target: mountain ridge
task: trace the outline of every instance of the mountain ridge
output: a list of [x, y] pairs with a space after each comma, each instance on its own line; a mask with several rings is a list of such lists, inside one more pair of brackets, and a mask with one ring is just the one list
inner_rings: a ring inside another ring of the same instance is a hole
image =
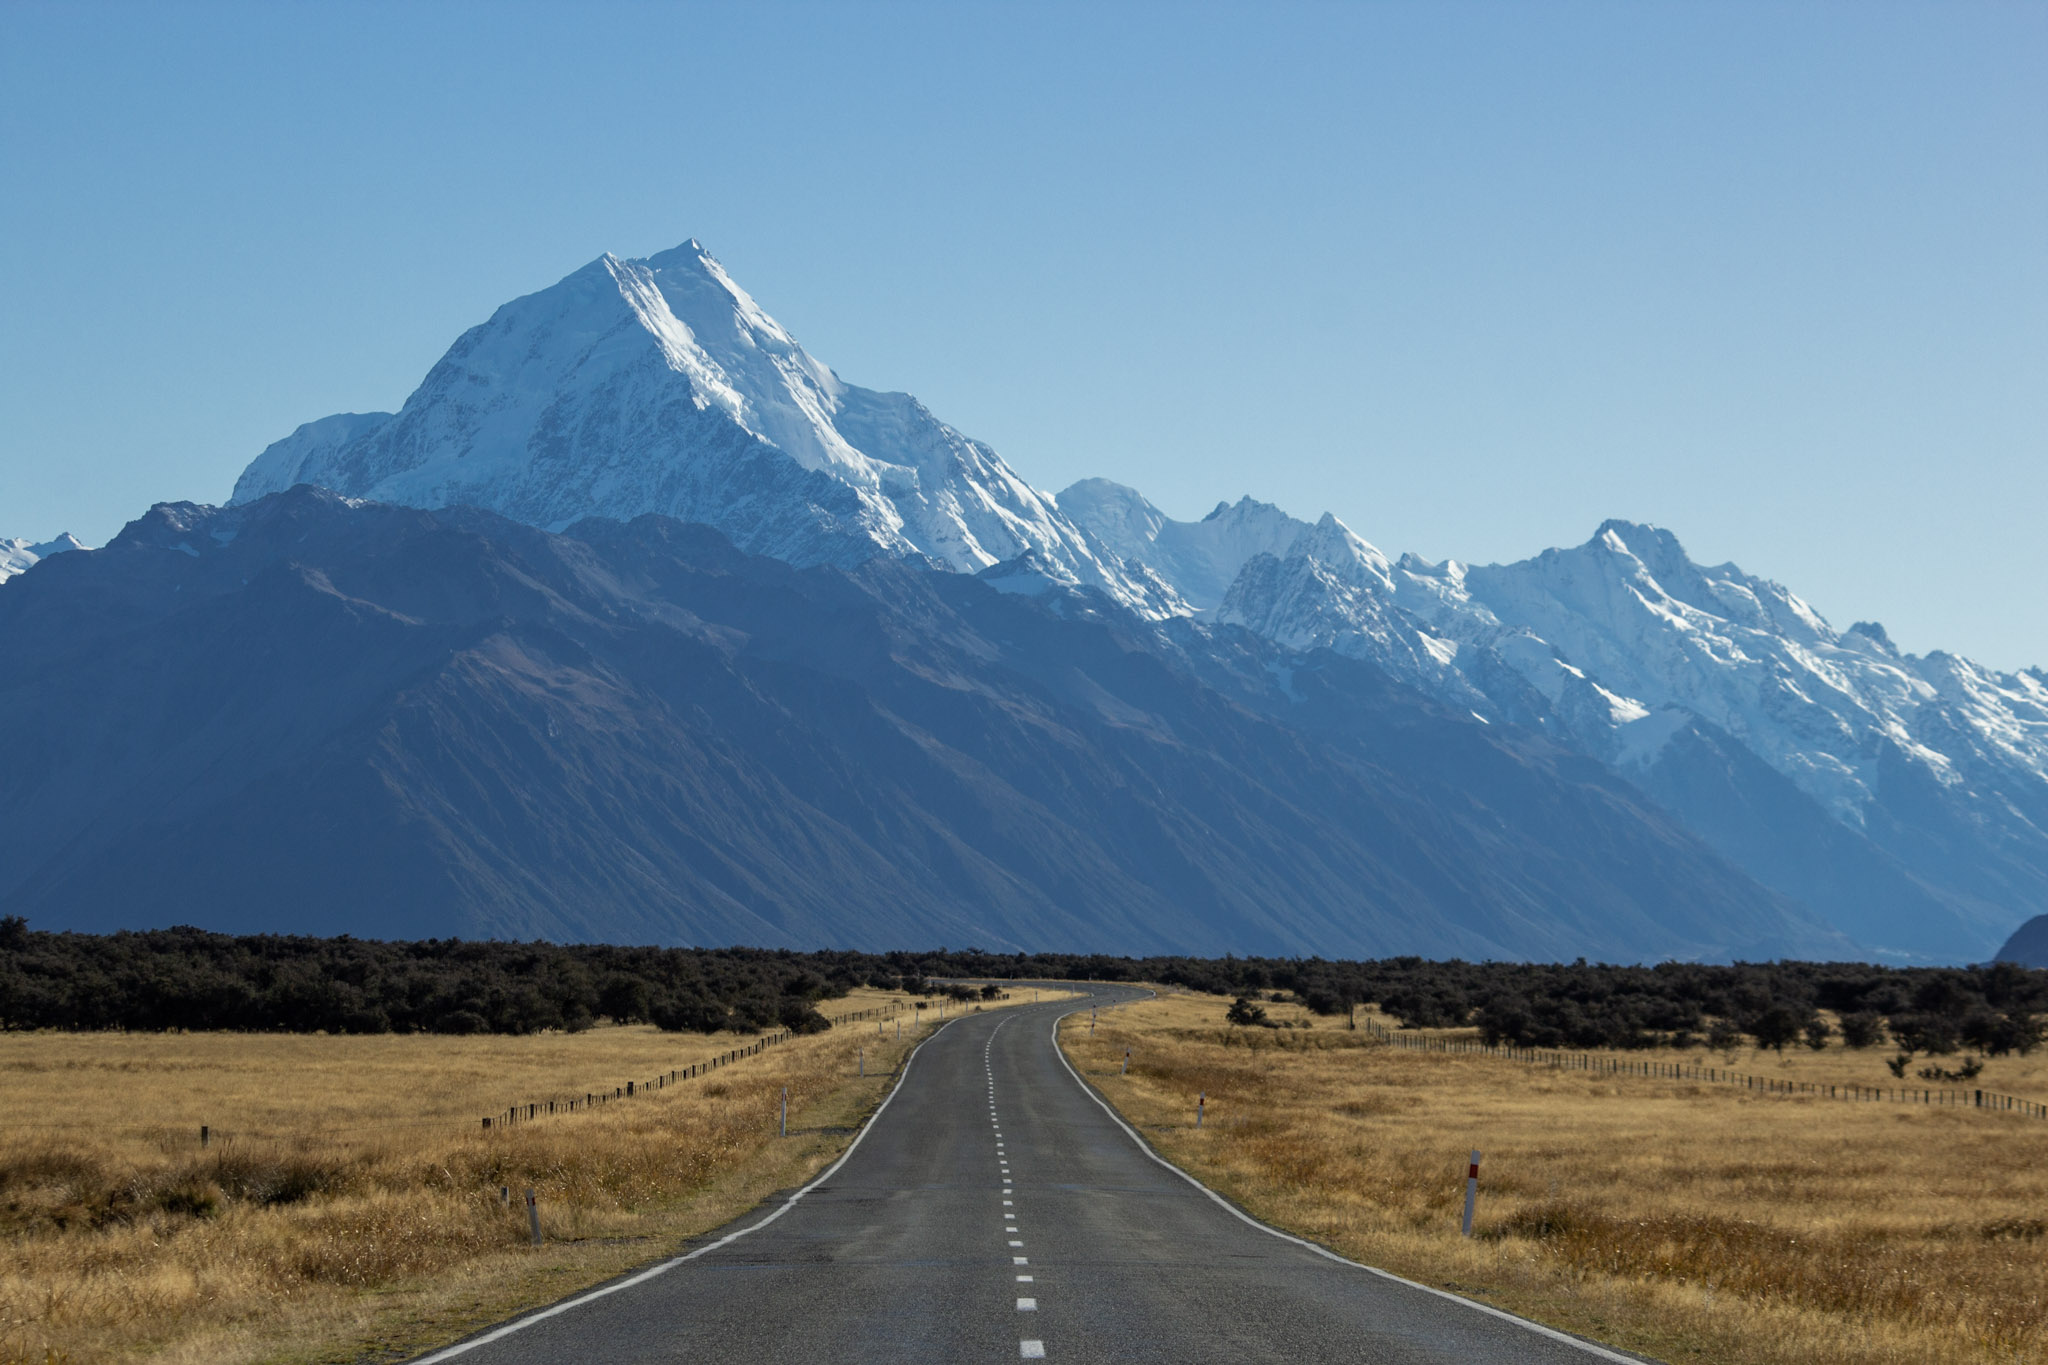
[[1469, 725], [1370, 665], [1328, 654], [1296, 655], [1232, 627], [1141, 618], [1091, 587], [1031, 600], [912, 559], [804, 568], [740, 552], [715, 530], [652, 515], [547, 533], [474, 509], [409, 509], [300, 488], [229, 508], [160, 505], [109, 544], [0, 592], [0, 631], [24, 645], [25, 669], [0, 682], [0, 741], [23, 760], [0, 779], [0, 908], [45, 925], [108, 929], [138, 916], [232, 929], [274, 927], [282, 905], [301, 929], [769, 945], [968, 942], [1009, 951], [1057, 941], [1087, 949], [1636, 958], [1849, 951], [1846, 942], [1700, 845], [1597, 765], [1528, 735]]
[[[1904, 655], [1870, 622], [1839, 632], [1791, 590], [1730, 565], [1699, 566], [1668, 529], [1610, 518], [1585, 542], [1500, 566], [1388, 556], [1328, 513], [1308, 522], [1246, 496], [1190, 523], [1167, 517], [1135, 490], [1103, 479], [1080, 480], [1055, 497], [1030, 488], [994, 451], [941, 422], [913, 398], [851, 386], [807, 353], [695, 240], [641, 261], [604, 255], [465, 332], [396, 415], [343, 414], [304, 426], [260, 455], [236, 486], [238, 503], [307, 480], [353, 495], [430, 506], [466, 501], [557, 531], [593, 514], [628, 519], [648, 510], [715, 525], [743, 549], [800, 565], [856, 566], [876, 556], [916, 559], [1051, 603], [1089, 589], [1156, 623], [1189, 616], [1242, 628], [1297, 652], [1323, 649], [1379, 667], [1477, 724], [1528, 727], [1624, 776], [1765, 883], [1825, 914], [1885, 956], [1938, 960], [1979, 959], [2048, 896], [2048, 673], [1999, 673], [1942, 651]], [[1778, 830], [1809, 829], [1825, 875], [1789, 863]]]

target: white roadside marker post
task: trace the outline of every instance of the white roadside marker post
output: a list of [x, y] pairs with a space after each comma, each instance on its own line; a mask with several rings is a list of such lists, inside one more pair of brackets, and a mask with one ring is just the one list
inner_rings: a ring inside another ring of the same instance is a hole
[[858, 1056], [859, 1076], [863, 1079], [865, 1074], [864, 1063], [864, 1047], [858, 1050]]
[[787, 1109], [788, 1091], [786, 1085], [781, 1092], [781, 1112], [779, 1128], [779, 1136], [787, 1138]]
[[1127, 1075], [1130, 1057], [1130, 1050], [1127, 1048], [1124, 1054], [1122, 1064], [1120, 1071], [1120, 1075]]
[[1474, 1150], [1470, 1153], [1462, 1227], [1462, 1236], [1469, 1238], [1472, 1234], [1481, 1152]]
[[1199, 1130], [1203, 1125], [1205, 1102], [1206, 1097], [1205, 1092], [1198, 1092], [1197, 1120], [1196, 1126]]
[[529, 1219], [531, 1241], [533, 1246], [538, 1247], [543, 1244], [535, 1191], [529, 1187], [524, 1190], [525, 1201]]

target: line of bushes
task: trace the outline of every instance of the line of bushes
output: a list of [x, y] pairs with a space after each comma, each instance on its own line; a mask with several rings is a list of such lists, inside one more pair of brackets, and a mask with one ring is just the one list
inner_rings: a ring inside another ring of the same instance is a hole
[[0, 1027], [485, 1032], [582, 1028], [601, 1018], [707, 1032], [724, 1027], [821, 1027], [817, 1004], [862, 984], [971, 996], [970, 988], [928, 984], [937, 979], [1152, 981], [1230, 996], [1289, 995], [1324, 1016], [1374, 1002], [1407, 1027], [1478, 1026], [1489, 1041], [1536, 1047], [1626, 1048], [1690, 1042], [1727, 1046], [1731, 1030], [1769, 1047], [1826, 1040], [1820, 1010], [1836, 1015], [1844, 1043], [1862, 1047], [1890, 1039], [1909, 1053], [2029, 1051], [2043, 1038], [2039, 1015], [2048, 1011], [2048, 972], [2002, 963], [1966, 968], [1897, 968], [1855, 963], [1661, 964], [1654, 966], [1446, 962], [1404, 957], [1370, 961], [1039, 953], [993, 954], [973, 949], [881, 953], [632, 947], [448, 940], [393, 942], [266, 935], [235, 937], [186, 928], [104, 935], [36, 932], [11, 916], [0, 921]]
[[578, 1030], [603, 1019], [700, 1032], [777, 1026], [810, 1032], [829, 1026], [816, 1007], [868, 978], [797, 954], [743, 949], [702, 950], [448, 940], [389, 942], [285, 936], [227, 936], [186, 928], [104, 935], [31, 932], [18, 917], [0, 921], [0, 1027], [151, 1030], [190, 1029], [350, 1033], [416, 1032], [521, 1034], [550, 1029]]

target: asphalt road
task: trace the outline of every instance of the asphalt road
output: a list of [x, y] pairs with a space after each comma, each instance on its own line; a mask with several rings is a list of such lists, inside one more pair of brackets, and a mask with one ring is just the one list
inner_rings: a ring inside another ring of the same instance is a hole
[[[900, 1083], [845, 1159], [792, 1203], [774, 1203], [700, 1240], [694, 1251], [422, 1358], [474, 1365], [560, 1365], [564, 1362], [982, 1362], [1038, 1358], [1059, 1362], [1335, 1362], [1394, 1365], [1428, 1362], [1585, 1362], [1634, 1359], [1354, 1265], [1260, 1227], [1149, 1154], [1069, 1069], [1052, 1043], [1054, 1020], [1077, 1007], [1073, 1000], [967, 1016], [946, 1025], [914, 1054]], [[1102, 1003], [1138, 993], [1105, 987]]]

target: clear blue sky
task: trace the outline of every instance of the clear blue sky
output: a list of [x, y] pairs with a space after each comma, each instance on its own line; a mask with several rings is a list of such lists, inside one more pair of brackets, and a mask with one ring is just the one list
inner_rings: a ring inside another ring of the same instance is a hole
[[106, 537], [156, 499], [223, 500], [245, 461], [304, 419], [395, 406], [461, 330], [607, 250], [641, 256], [696, 235], [816, 354], [856, 383], [909, 390], [1048, 489], [1094, 473], [1132, 484], [1181, 517], [1248, 492], [1308, 517], [1328, 508], [1383, 548], [1489, 562], [1583, 540], [1608, 515], [1670, 525], [1701, 560], [1731, 559], [1802, 592], [1837, 624], [1877, 617], [1910, 649], [1947, 647], [2004, 667], [2048, 663], [2048, 6], [1831, 4], [773, 5], [37, 5], [8, 0], [0, 26], [0, 535]]

